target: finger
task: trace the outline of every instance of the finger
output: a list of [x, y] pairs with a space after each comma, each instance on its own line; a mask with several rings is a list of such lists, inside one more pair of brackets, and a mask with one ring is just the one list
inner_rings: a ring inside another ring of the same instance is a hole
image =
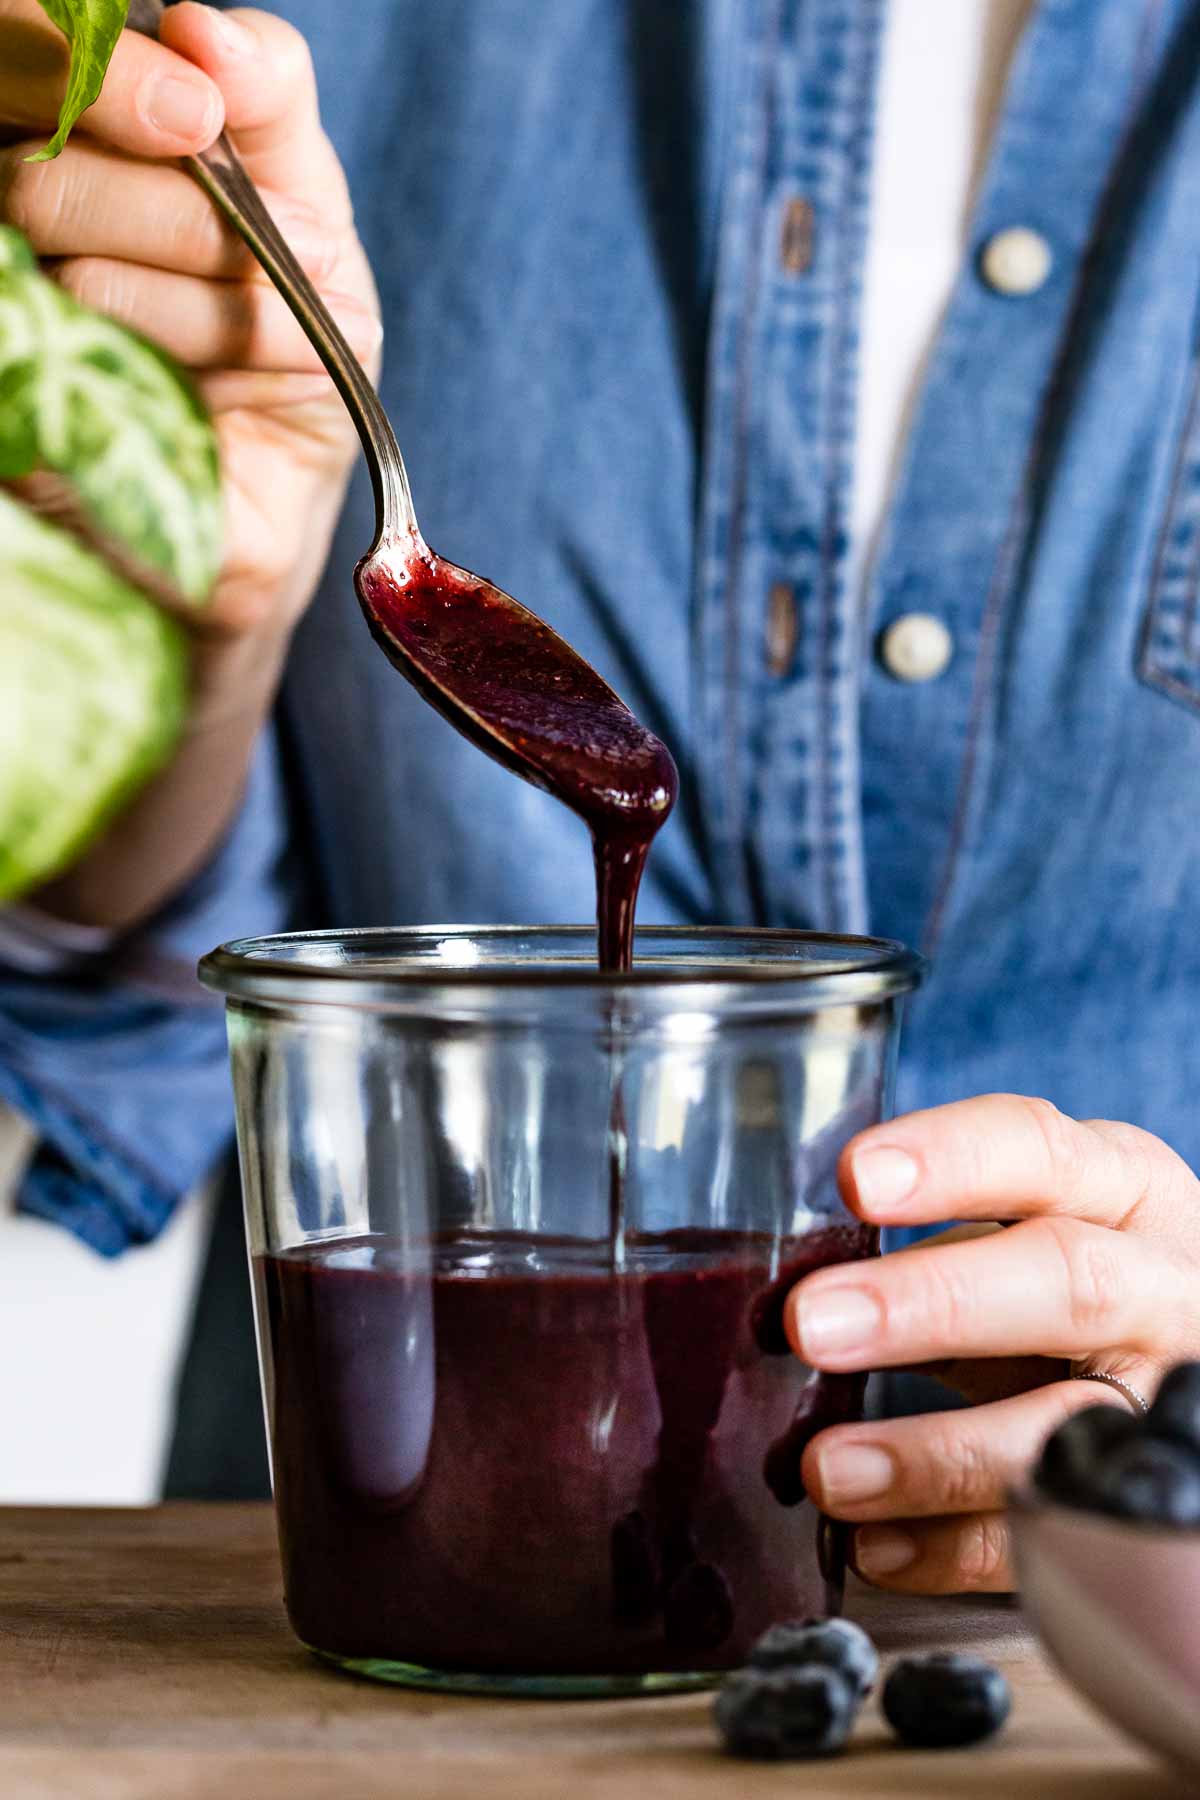
[[[196, 369], [219, 368], [306, 372], [321, 368], [319, 359], [281, 297], [269, 286], [253, 283], [209, 281], [100, 257], [81, 257], [50, 265], [55, 278], [83, 304], [105, 313], [150, 338], [186, 366]], [[324, 298], [356, 353], [366, 361], [378, 346], [381, 334], [378, 319], [357, 296], [325, 293]]]
[[867, 1525], [855, 1532], [849, 1559], [858, 1574], [873, 1585], [891, 1591], [926, 1595], [1011, 1592], [1014, 1586], [1007, 1518], [1002, 1512], [987, 1512], [969, 1516], [925, 1522], [915, 1520], [896, 1525]]
[[1200, 1188], [1188, 1167], [1163, 1142], [1138, 1129], [1105, 1121], [1077, 1122], [1040, 1099], [995, 1093], [898, 1118], [859, 1135], [845, 1149], [839, 1162], [839, 1182], [848, 1204], [860, 1217], [881, 1225], [904, 1225], [948, 1219], [1016, 1219], [1047, 1214], [1067, 1215], [1114, 1227], [1136, 1221], [1151, 1227], [1167, 1212], [1175, 1232], [1181, 1199], [1193, 1214]]
[[[225, 480], [222, 493], [225, 527], [221, 581], [199, 629], [251, 640], [295, 624], [298, 595], [307, 594], [319, 575], [341, 506], [353, 432], [344, 407], [334, 396], [326, 378], [322, 396], [301, 397], [308, 378], [300, 376], [269, 377], [288, 397], [250, 414], [239, 410], [216, 415]], [[304, 516], [307, 527], [301, 544], [279, 528], [279, 519]], [[271, 482], [264, 486], [260, 474], [263, 452], [275, 443], [279, 449]], [[212, 385], [238, 379], [225, 374], [199, 381], [207, 398]]]
[[1047, 1436], [1073, 1413], [1096, 1402], [1092, 1384], [1066, 1381], [998, 1403], [913, 1417], [831, 1428], [814, 1437], [803, 1454], [802, 1475], [806, 1493], [830, 1517], [856, 1522], [976, 1513], [1003, 1508], [1008, 1491], [1028, 1474]]
[[298, 409], [307, 413], [315, 406], [320, 408], [323, 421], [336, 422], [340, 415], [346, 422], [351, 439], [337, 433], [337, 442], [344, 443], [353, 439], [353, 425], [340, 398], [331, 409], [331, 397], [335, 397], [327, 373], [281, 373], [256, 370], [224, 370], [197, 373], [195, 381], [209, 415], [216, 418], [235, 412], [271, 413], [286, 425], [289, 415]]
[[[211, 144], [223, 128], [224, 108], [221, 92], [208, 74], [169, 48], [132, 31], [124, 31], [117, 42], [99, 98], [83, 113], [79, 129], [111, 145], [142, 157], [161, 158], [191, 154]], [[66, 84], [70, 50], [63, 35], [40, 14], [28, 18], [7, 16], [0, 24], [0, 117], [7, 137], [52, 133]]]
[[840, 1265], [808, 1275], [792, 1292], [785, 1307], [785, 1326], [795, 1351], [809, 1366], [835, 1373], [971, 1357], [1036, 1355], [1072, 1358], [1118, 1343], [1154, 1356], [1158, 1345], [1175, 1344], [1180, 1357], [1193, 1353], [1198, 1333], [1191, 1276], [1180, 1262], [1153, 1241], [1069, 1219], [1036, 1219], [978, 1241], [909, 1249], [867, 1262]]
[[[0, 151], [0, 216], [22, 232], [40, 257], [101, 256], [197, 276], [268, 281], [251, 253], [196, 183], [177, 166], [150, 164], [81, 137], [52, 162], [31, 163], [27, 153], [37, 146], [27, 140]], [[302, 264], [317, 283], [332, 273], [342, 251], [342, 239], [300, 200], [262, 195]]]
[[321, 127], [315, 77], [307, 42], [293, 26], [271, 14], [244, 8], [225, 13], [189, 0], [168, 8], [161, 29], [162, 40], [212, 77], [222, 93], [227, 129], [253, 180], [280, 193], [319, 198], [322, 214], [331, 224], [347, 227], [351, 219], [351, 206], [342, 168]]

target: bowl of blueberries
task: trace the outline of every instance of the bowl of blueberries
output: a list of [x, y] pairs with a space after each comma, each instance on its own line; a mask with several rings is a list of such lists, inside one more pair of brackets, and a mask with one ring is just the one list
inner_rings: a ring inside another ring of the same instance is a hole
[[1110, 1720], [1194, 1775], [1200, 1774], [1200, 1362], [1179, 1365], [1166, 1376], [1145, 1418], [1136, 1416], [1120, 1403], [1091, 1406], [1073, 1415], [1047, 1440], [1029, 1486], [1012, 1498], [1013, 1541], [1022, 1601], [1051, 1657], [1077, 1688]]

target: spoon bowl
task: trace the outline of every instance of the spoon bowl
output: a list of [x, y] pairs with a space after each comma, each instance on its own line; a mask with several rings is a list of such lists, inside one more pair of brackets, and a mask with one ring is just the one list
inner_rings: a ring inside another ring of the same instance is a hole
[[672, 807], [679, 783], [674, 763], [664, 744], [637, 720], [602, 677], [541, 619], [496, 585], [434, 554], [414, 530], [405, 542], [377, 545], [354, 571], [357, 596], [374, 638], [392, 663], [444, 717], [474, 744], [510, 770], [552, 794], [583, 818], [593, 837], [598, 878], [602, 962], [620, 961], [620, 943], [632, 928], [632, 904], [650, 842]]

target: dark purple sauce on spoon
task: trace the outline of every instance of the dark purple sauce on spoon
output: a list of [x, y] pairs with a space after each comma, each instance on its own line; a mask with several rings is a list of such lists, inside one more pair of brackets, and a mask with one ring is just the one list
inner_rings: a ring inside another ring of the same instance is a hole
[[431, 553], [417, 538], [405, 552], [376, 552], [357, 567], [355, 580], [360, 601], [377, 644], [426, 699], [478, 747], [518, 775], [549, 792], [581, 817], [592, 835], [596, 872], [600, 968], [618, 972], [630, 969], [637, 892], [651, 842], [667, 818], [677, 794], [678, 774], [667, 747], [639, 722], [604, 680], [547, 624], [500, 589]]

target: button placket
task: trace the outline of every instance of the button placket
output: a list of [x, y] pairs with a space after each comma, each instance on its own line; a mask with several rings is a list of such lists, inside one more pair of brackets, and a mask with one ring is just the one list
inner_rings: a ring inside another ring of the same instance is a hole
[[[779, 235], [762, 342], [760, 476], [754, 496], [762, 585], [749, 602], [765, 609], [764, 681], [754, 706], [755, 734], [749, 826], [751, 852], [764, 913], [771, 922], [859, 931], [865, 923], [857, 749], [857, 643], [845, 581], [859, 287], [865, 234], [870, 118], [883, 9], [856, 3], [795, 10], [796, 34], [778, 79], [774, 193]], [[787, 620], [795, 635], [784, 665], [782, 634]]]
[[883, 12], [882, 0], [826, 0], [821, 7], [797, 7], [788, 0], [747, 0], [748, 54], [742, 106], [733, 125], [713, 318], [699, 544], [702, 797], [721, 905], [729, 914], [772, 923], [862, 929], [865, 913], [857, 766], [857, 644], [844, 587], [855, 343], [870, 144], [870, 112]]
[[[1081, 263], [1093, 240], [1114, 156], [1137, 101], [1148, 5], [1097, 0], [1098, 27], [1085, 33], [1072, 7], [1042, 6], [1034, 12], [1015, 60], [970, 240], [978, 247], [957, 283], [928, 367], [876, 566], [871, 630], [922, 611], [942, 623], [953, 649], [940, 680], [927, 675], [898, 688], [879, 643], [882, 678], [867, 683], [863, 738], [866, 849], [872, 876], [873, 929], [936, 949], [966, 850], [986, 835], [995, 699], [1015, 586], [1025, 577], [1023, 489], [1077, 297]], [[1087, 100], [1064, 118], [1058, 99], [1066, 67], [1074, 68]]]

